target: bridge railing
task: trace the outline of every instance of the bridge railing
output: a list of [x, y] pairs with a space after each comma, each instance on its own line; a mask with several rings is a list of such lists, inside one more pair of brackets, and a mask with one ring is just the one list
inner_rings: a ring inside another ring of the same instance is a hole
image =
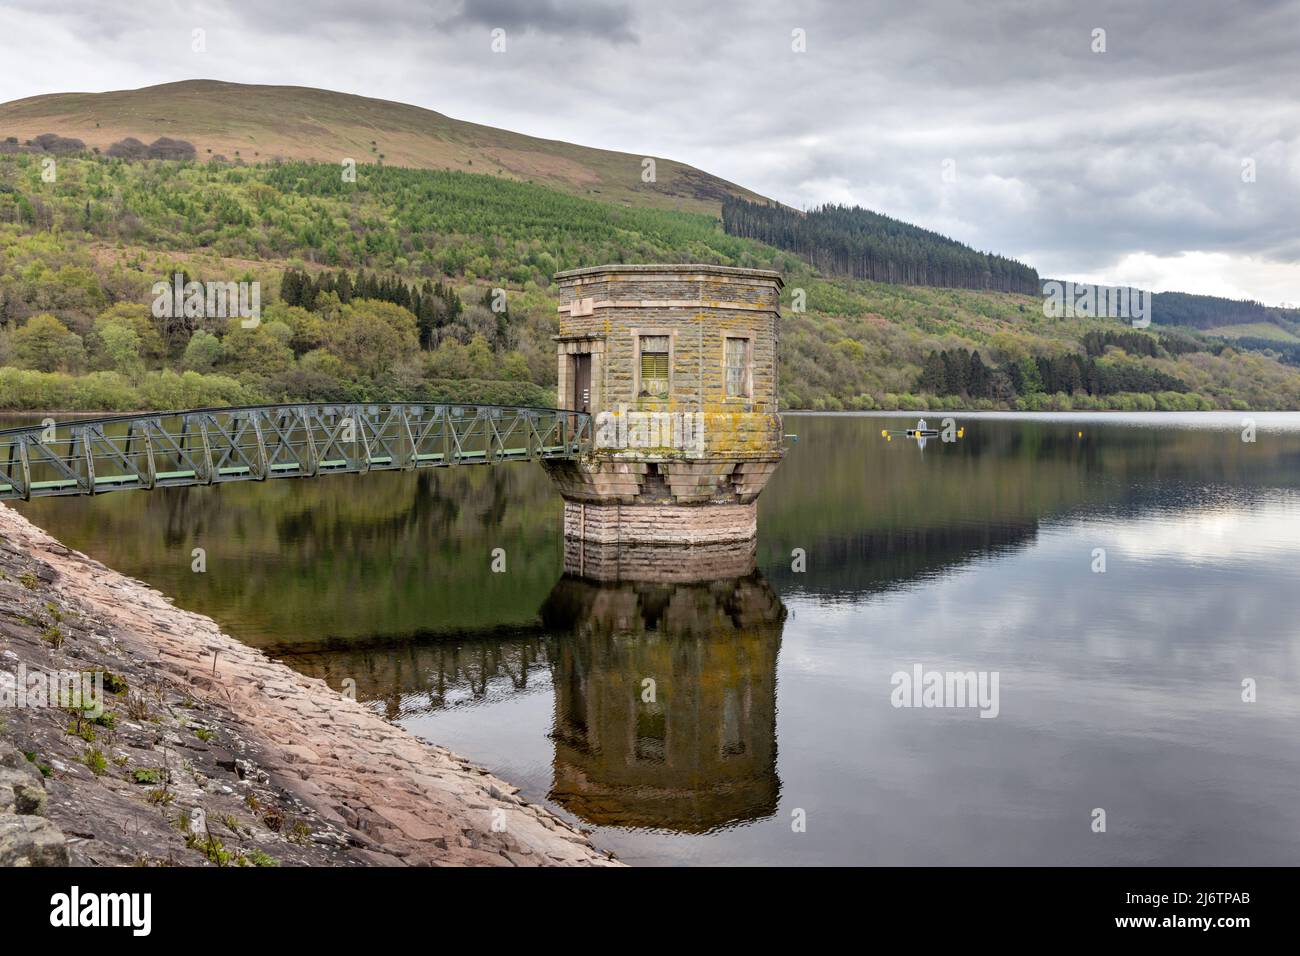
[[593, 440], [591, 416], [566, 410], [510, 406], [431, 403], [328, 403], [271, 405], [129, 415], [37, 425], [0, 431], [0, 500], [63, 495], [90, 495], [119, 490], [429, 467], [547, 458], [573, 458], [591, 451]]

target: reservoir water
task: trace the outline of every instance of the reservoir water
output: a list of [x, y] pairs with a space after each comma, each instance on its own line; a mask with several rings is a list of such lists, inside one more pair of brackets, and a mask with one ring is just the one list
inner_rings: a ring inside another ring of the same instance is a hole
[[[564, 570], [560, 500], [536, 464], [249, 483], [37, 501], [17, 508], [65, 542], [215, 618], [233, 635], [356, 696], [415, 733], [476, 760], [593, 832], [595, 841], [633, 864], [1297, 864], [1300, 848], [1300, 413], [1203, 414], [955, 415], [965, 434], [958, 442], [884, 440], [881, 430], [907, 428], [917, 415], [788, 415], [785, 428], [799, 437], [760, 501], [760, 534], [753, 566], [723, 558], [679, 575], [702, 580], [598, 582]], [[996, 677], [996, 706], [895, 706], [922, 700], [897, 689], [917, 672]], [[204, 548], [206, 572], [192, 571], [194, 548]]]

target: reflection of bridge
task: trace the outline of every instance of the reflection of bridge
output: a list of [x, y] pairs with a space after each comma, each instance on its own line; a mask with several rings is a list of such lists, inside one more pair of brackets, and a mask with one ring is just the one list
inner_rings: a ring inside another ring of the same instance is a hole
[[[343, 641], [339, 647], [274, 654], [297, 670], [341, 689], [349, 679], [360, 701], [381, 701], [388, 718], [401, 719], [472, 703], [492, 703], [549, 687], [554, 698], [552, 776], [548, 797], [590, 824], [699, 833], [773, 815], [781, 786], [776, 768], [776, 676], [786, 609], [759, 573], [752, 571], [747, 576], [701, 583], [594, 582], [568, 575], [561, 577], [540, 610], [538, 625], [471, 634], [413, 636], [410, 643], [362, 646]], [[645, 678], [652, 678], [655, 692], [647, 699]]]
[[548, 408], [432, 403], [293, 404], [204, 409], [166, 413], [155, 412], [0, 430], [0, 500], [60, 495], [89, 495], [119, 490], [419, 468], [520, 460], [576, 458], [592, 449], [592, 426], [589, 414]]
[[549, 687], [553, 648], [549, 633], [537, 625], [448, 634], [424, 633], [363, 643], [348, 641], [307, 649], [271, 648], [271, 654], [301, 672], [322, 679], [331, 686], [342, 690], [344, 680], [354, 680], [357, 699], [382, 704], [384, 717], [393, 720], [441, 711], [453, 707], [479, 704]]

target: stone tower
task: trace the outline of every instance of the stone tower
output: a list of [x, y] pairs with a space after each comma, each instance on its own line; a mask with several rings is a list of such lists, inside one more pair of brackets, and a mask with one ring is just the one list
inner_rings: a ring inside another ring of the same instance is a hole
[[604, 544], [713, 544], [754, 539], [757, 532], [756, 499], [784, 454], [782, 423], [778, 411], [778, 327], [782, 278], [772, 271], [690, 264], [686, 265], [607, 265], [557, 273], [561, 294], [558, 346], [559, 406], [593, 414], [595, 449], [586, 460], [543, 462], [565, 500], [565, 538]]

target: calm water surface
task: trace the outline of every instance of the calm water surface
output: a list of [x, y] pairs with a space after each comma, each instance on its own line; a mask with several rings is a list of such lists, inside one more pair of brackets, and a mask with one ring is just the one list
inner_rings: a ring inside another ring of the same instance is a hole
[[[363, 701], [414, 732], [484, 763], [633, 863], [1106, 864], [1293, 864], [1300, 862], [1300, 572], [1300, 414], [1255, 414], [1256, 442], [1242, 442], [1242, 415], [959, 415], [967, 437], [953, 445], [881, 439], [881, 428], [903, 428], [914, 416], [788, 416], [787, 429], [800, 437], [761, 500], [757, 564], [700, 584], [600, 584], [563, 572], [559, 499], [535, 465], [245, 484], [33, 502], [19, 509], [69, 544], [167, 591], [183, 606], [215, 616], [229, 632], [338, 687], [352, 678]], [[976, 710], [893, 708], [891, 675], [920, 663], [926, 670], [999, 672], [999, 715], [981, 720]], [[192, 548], [207, 549], [207, 574], [190, 572]], [[507, 573], [490, 572], [491, 549], [506, 549]], [[1091, 833], [1092, 809], [1106, 809], [1107, 833]], [[1242, 702], [1244, 678], [1256, 681], [1258, 701]], [[794, 548], [807, 552], [807, 571], [791, 571]], [[655, 703], [641, 701], [646, 678], [655, 681]], [[1105, 549], [1106, 573], [1094, 573], [1095, 549]]]

